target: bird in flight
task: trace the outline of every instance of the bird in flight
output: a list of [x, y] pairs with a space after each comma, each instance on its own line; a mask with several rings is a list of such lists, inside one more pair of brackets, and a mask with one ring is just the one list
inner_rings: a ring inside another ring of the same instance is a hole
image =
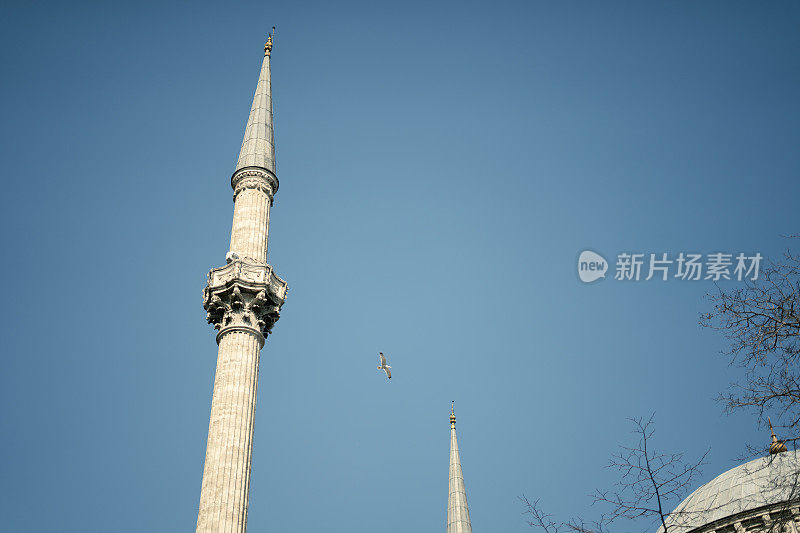
[[388, 379], [391, 379], [391, 366], [387, 365], [387, 361], [386, 358], [382, 352], [379, 352], [379, 365], [377, 368], [378, 370], [382, 370], [385, 372]]

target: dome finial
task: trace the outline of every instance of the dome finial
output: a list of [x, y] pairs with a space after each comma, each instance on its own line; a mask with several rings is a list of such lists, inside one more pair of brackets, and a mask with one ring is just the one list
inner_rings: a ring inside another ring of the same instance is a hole
[[275, 26], [272, 27], [272, 32], [269, 34], [267, 42], [265, 44], [264, 48], [265, 52], [265, 56], [271, 56], [271, 52], [273, 44], [273, 37], [275, 33]]
[[450, 418], [451, 428], [455, 427], [456, 418], [454, 412], [454, 401], [452, 401], [451, 406], [451, 413]]
[[770, 418], [768, 416], [768, 422], [771, 432], [771, 443], [769, 447], [770, 454], [774, 455], [780, 453], [786, 452], [787, 448], [784, 442], [778, 440], [775, 434]]

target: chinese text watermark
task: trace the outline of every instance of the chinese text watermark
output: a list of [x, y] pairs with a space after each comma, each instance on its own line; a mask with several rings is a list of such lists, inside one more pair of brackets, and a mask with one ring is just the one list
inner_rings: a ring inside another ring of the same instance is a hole
[[[704, 280], [717, 281], [721, 280], [752, 281], [758, 279], [762, 256], [759, 252], [752, 255], [717, 252], [705, 254], [681, 252], [677, 254], [659, 253], [642, 253], [624, 252], [618, 254], [616, 258], [614, 280], [633, 281], [657, 279], [663, 281], [674, 279], [693, 281]], [[578, 273], [581, 281], [588, 283], [604, 278], [609, 265], [605, 258], [593, 251], [586, 250], [580, 253], [578, 261]]]

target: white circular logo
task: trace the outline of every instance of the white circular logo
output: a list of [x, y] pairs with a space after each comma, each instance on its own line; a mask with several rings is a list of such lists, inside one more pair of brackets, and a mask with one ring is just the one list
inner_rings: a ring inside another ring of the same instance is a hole
[[585, 249], [580, 255], [578, 261], [578, 274], [581, 280], [586, 283], [590, 283], [605, 277], [605, 274], [608, 269], [608, 263], [603, 257], [596, 253]]

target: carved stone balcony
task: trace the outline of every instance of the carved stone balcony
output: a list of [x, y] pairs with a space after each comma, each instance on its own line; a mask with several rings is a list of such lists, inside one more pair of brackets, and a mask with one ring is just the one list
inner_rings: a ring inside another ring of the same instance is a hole
[[288, 288], [287, 283], [275, 274], [270, 265], [241, 260], [234, 260], [223, 267], [212, 269], [208, 275], [208, 284], [203, 292], [203, 305], [207, 313], [207, 320], [218, 330], [217, 343], [229, 331], [247, 331], [258, 336], [262, 345], [265, 339], [280, 316], [280, 309], [284, 302]]

